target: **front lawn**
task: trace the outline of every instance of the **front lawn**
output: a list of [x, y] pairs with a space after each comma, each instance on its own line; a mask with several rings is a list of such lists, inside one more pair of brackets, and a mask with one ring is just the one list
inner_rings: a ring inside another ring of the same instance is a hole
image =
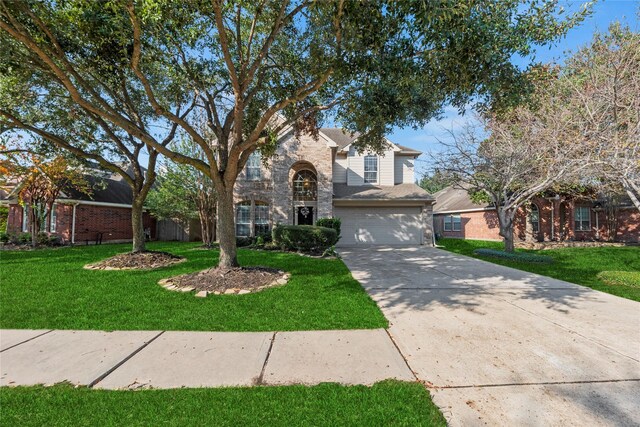
[[371, 387], [324, 384], [312, 387], [296, 386], [271, 387], [120, 391], [93, 390], [84, 388], [75, 389], [70, 386], [0, 388], [0, 405], [2, 409], [2, 424], [9, 426], [150, 426], [167, 425], [171, 426], [194, 425], [229, 426], [330, 426], [345, 425], [446, 426], [443, 416], [432, 402], [426, 389], [421, 384], [384, 381]]
[[150, 243], [149, 249], [168, 252], [186, 257], [187, 261], [168, 268], [151, 271], [94, 271], [82, 269], [84, 265], [130, 250], [130, 245], [83, 246], [31, 251], [0, 251], [0, 328], [130, 330], [265, 331], [383, 328], [387, 326], [386, 320], [376, 305], [353, 278], [342, 261], [335, 259], [316, 259], [287, 253], [239, 250], [239, 260], [242, 265], [263, 265], [290, 272], [292, 277], [286, 286], [246, 295], [211, 295], [206, 298], [197, 298], [190, 294], [169, 291], [156, 284], [159, 279], [211, 267], [217, 263], [218, 252], [214, 250], [200, 250], [195, 243]]
[[503, 249], [502, 242], [456, 239], [439, 239], [438, 245], [449, 251], [481, 259], [498, 264], [559, 279], [589, 287], [593, 289], [633, 300], [640, 301], [640, 286], [635, 282], [640, 276], [640, 247], [602, 247], [564, 248], [541, 250], [526, 250], [518, 249], [517, 251], [549, 256], [555, 260], [550, 264], [536, 264], [512, 261], [474, 255], [473, 251], [480, 248]]

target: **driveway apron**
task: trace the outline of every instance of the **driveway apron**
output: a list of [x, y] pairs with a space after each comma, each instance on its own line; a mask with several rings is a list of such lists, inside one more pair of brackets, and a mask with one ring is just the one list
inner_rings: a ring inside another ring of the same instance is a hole
[[574, 284], [497, 265], [433, 248], [418, 247], [343, 248], [341, 255], [355, 277], [379, 305], [390, 322], [389, 332], [415, 375], [429, 387], [434, 400], [452, 425], [640, 425], [640, 304]]

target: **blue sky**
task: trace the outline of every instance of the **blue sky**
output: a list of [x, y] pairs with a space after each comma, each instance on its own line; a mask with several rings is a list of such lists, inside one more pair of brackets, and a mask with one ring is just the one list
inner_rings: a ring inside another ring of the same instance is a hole
[[[596, 31], [605, 32], [611, 22], [620, 21], [628, 25], [635, 31], [640, 30], [637, 12], [640, 5], [640, 0], [601, 0], [594, 5], [592, 15], [583, 21], [581, 25], [570, 30], [565, 38], [561, 39], [554, 46], [541, 48], [536, 52], [535, 59], [542, 62], [551, 62], [562, 63], [569, 53], [588, 43]], [[433, 120], [424, 127], [417, 130], [410, 128], [398, 128], [388, 137], [391, 141], [417, 149], [427, 153], [431, 151], [438, 151], [438, 139], [447, 140], [447, 129], [455, 130], [469, 117], [460, 117], [457, 110], [452, 108], [445, 108], [445, 115], [440, 121]], [[560, 5], [569, 11], [578, 9], [583, 2], [577, 1], [560, 1]], [[426, 166], [427, 156], [423, 154], [417, 166], [417, 179]]]

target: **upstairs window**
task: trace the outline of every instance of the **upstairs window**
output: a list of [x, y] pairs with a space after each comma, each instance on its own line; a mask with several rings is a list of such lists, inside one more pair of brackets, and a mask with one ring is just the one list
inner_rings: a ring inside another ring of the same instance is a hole
[[243, 202], [238, 204], [236, 210], [236, 235], [239, 236], [245, 237], [250, 235], [251, 217], [250, 219], [251, 203], [249, 202]]
[[574, 212], [575, 226], [575, 231], [588, 231], [591, 229], [590, 218], [590, 207], [576, 207]]
[[364, 157], [364, 183], [378, 183], [378, 156], [373, 156], [368, 155]]
[[448, 215], [444, 217], [444, 231], [461, 231], [461, 216], [459, 215]]
[[246, 179], [250, 181], [255, 181], [261, 179], [261, 155], [259, 151], [254, 151], [249, 157], [246, 166]]

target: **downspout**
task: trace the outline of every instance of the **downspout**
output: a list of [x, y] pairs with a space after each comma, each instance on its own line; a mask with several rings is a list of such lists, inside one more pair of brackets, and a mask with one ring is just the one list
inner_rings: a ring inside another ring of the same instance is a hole
[[72, 219], [71, 238], [71, 243], [72, 245], [75, 244], [75, 238], [76, 218], [76, 208], [78, 205], [78, 203], [77, 203], [73, 205], [72, 215]]

